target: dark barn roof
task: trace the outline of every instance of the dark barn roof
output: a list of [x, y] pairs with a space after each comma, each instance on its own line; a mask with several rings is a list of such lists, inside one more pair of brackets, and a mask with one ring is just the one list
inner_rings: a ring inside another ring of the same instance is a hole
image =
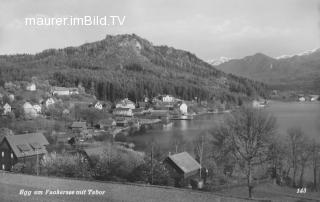
[[197, 174], [198, 172], [201, 168], [201, 166], [190, 154], [186, 152], [176, 154], [168, 156], [165, 161], [175, 169], [178, 173], [183, 174], [185, 178]]
[[6, 136], [4, 140], [5, 141], [6, 140], [17, 158], [36, 155], [39, 154], [43, 154], [47, 153], [45, 146], [49, 144], [47, 140], [43, 134], [41, 133], [27, 133], [29, 134], [16, 135]]

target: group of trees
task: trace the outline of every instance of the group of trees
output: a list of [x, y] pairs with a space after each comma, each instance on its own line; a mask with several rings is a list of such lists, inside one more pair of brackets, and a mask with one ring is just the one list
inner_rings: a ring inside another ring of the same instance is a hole
[[[120, 148], [111, 144], [107, 144], [104, 148], [104, 152], [100, 154], [92, 155], [88, 157], [82, 153], [73, 154], [69, 153], [63, 153], [61, 154], [53, 152], [45, 155], [40, 164], [39, 168], [41, 175], [81, 178], [100, 180], [123, 181], [146, 183], [160, 185], [174, 185], [170, 177], [169, 171], [163, 162], [156, 157], [151, 159], [149, 155], [143, 156], [142, 154]], [[36, 173], [36, 167], [34, 164], [26, 165], [20, 163], [13, 167], [13, 172], [23, 172]]]
[[[276, 120], [272, 115], [262, 110], [245, 107], [225, 118], [224, 123], [216, 127], [211, 133], [211, 149], [205, 151], [212, 154], [211, 157], [215, 164], [215, 166], [219, 172], [226, 176], [231, 176], [236, 167], [240, 167], [242, 172], [246, 177], [249, 197], [252, 197], [253, 189], [254, 185], [253, 178], [265, 178], [271, 177], [276, 184], [294, 187], [308, 187], [314, 190], [318, 189], [320, 177], [318, 171], [320, 164], [320, 144], [315, 140], [311, 140], [306, 137], [301, 128], [297, 127], [288, 129], [287, 134], [284, 138], [279, 136], [276, 131], [277, 127]], [[313, 183], [305, 181], [305, 174], [307, 170], [313, 173]], [[201, 155], [204, 151], [198, 149]]]

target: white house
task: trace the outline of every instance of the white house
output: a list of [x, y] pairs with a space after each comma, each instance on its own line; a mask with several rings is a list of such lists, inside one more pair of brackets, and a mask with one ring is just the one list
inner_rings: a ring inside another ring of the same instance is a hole
[[37, 113], [41, 113], [41, 106], [37, 104], [36, 104], [34, 105], [33, 106], [33, 107]]
[[165, 102], [174, 102], [174, 97], [170, 95], [166, 95], [162, 97], [162, 101]]
[[35, 108], [28, 102], [24, 103], [23, 107], [24, 113], [26, 118], [34, 118], [38, 116], [38, 114]]
[[51, 91], [52, 95], [61, 96], [65, 96], [66, 94], [66, 96], [70, 95], [79, 94], [79, 92], [78, 88], [74, 88], [60, 87], [53, 87]]
[[46, 107], [50, 107], [49, 106], [54, 104], [55, 102], [53, 98], [48, 98], [45, 103]]
[[101, 104], [99, 101], [95, 103], [94, 107], [99, 110], [102, 110], [103, 108], [102, 102]]
[[305, 97], [299, 97], [299, 101], [301, 102], [305, 102], [306, 101]]
[[36, 91], [36, 87], [35, 83], [31, 83], [26, 86], [26, 90], [31, 91]]
[[253, 100], [252, 105], [253, 108], [261, 108], [266, 107], [264, 106], [266, 105], [261, 102], [257, 100]]
[[182, 103], [179, 107], [180, 111], [183, 115], [186, 115], [188, 112], [188, 107], [186, 103]]
[[129, 117], [133, 116], [133, 110], [129, 108], [117, 108], [113, 110], [113, 115], [118, 116], [129, 116]]
[[11, 112], [11, 107], [7, 102], [3, 107], [3, 115], [6, 115]]
[[124, 108], [135, 109], [135, 103], [131, 101], [127, 98], [125, 98], [125, 99], [121, 101], [116, 104], [116, 108]]
[[311, 95], [311, 101], [313, 102], [318, 100], [319, 99], [319, 95]]

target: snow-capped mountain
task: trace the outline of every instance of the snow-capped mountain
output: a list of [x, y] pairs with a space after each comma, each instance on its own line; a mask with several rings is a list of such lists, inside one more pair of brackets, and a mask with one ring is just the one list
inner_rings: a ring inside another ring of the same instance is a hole
[[296, 56], [302, 56], [309, 55], [317, 51], [318, 49], [316, 48], [314, 49], [305, 51], [300, 53], [289, 55], [283, 55], [275, 57], [275, 59], [283, 59], [290, 58]]
[[233, 59], [216, 66], [215, 67], [227, 73], [231, 73], [235, 75], [245, 77], [266, 83], [276, 88], [283, 89], [306, 90], [320, 92], [320, 49], [313, 49], [315, 50], [306, 51], [298, 54], [275, 57], [270, 57], [261, 53], [258, 53], [254, 55], [245, 57], [241, 59]]
[[214, 66], [217, 66], [224, 63], [229, 61], [233, 59], [232, 58], [224, 57], [223, 56], [217, 59], [212, 59], [207, 61], [208, 63]]

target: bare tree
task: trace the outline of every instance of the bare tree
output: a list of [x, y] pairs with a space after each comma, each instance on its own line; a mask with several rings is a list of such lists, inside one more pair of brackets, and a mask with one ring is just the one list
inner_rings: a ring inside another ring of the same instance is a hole
[[301, 149], [299, 153], [299, 163], [301, 168], [299, 182], [299, 186], [302, 187], [303, 187], [303, 179], [306, 166], [310, 159], [312, 152], [312, 146], [309, 140], [305, 138], [304, 138], [301, 143]]
[[296, 187], [296, 178], [298, 166], [299, 154], [303, 140], [303, 133], [300, 127], [294, 127], [289, 129], [288, 129], [287, 133], [288, 133], [289, 140], [290, 156], [292, 167], [293, 169], [292, 184], [293, 187]]
[[[276, 140], [275, 138], [269, 148], [268, 160], [269, 160], [272, 170], [272, 177], [274, 181], [274, 183], [277, 183], [277, 179], [279, 179], [281, 184], [282, 180], [282, 176], [284, 169], [284, 160], [286, 157], [286, 151], [284, 145], [284, 144], [278, 137]], [[278, 178], [279, 176], [280, 178], [280, 179]]]
[[315, 190], [318, 191], [317, 182], [317, 171], [319, 166], [320, 154], [319, 156], [320, 152], [320, 145], [318, 142], [317, 144], [315, 140], [313, 140], [311, 151], [312, 155], [311, 156], [312, 160], [313, 176], [313, 185]]
[[[207, 133], [202, 133], [202, 134], [194, 139], [193, 142], [194, 151], [196, 155], [196, 158], [201, 166], [202, 168], [205, 162], [208, 158], [208, 149], [207, 145], [208, 141]], [[201, 179], [202, 175], [202, 169], [200, 169], [200, 173], [199, 174]]]
[[232, 151], [235, 157], [238, 159], [239, 163], [244, 163], [247, 181], [248, 190], [248, 194], [251, 199], [252, 195], [252, 191], [253, 187], [252, 178], [253, 167], [264, 162], [267, 159], [268, 149], [271, 143], [272, 138], [275, 133], [276, 127], [276, 121], [275, 117], [262, 110], [247, 107], [243, 107], [238, 111], [230, 115], [225, 121], [225, 125], [220, 126], [220, 132], [224, 135], [229, 138], [232, 145]]

